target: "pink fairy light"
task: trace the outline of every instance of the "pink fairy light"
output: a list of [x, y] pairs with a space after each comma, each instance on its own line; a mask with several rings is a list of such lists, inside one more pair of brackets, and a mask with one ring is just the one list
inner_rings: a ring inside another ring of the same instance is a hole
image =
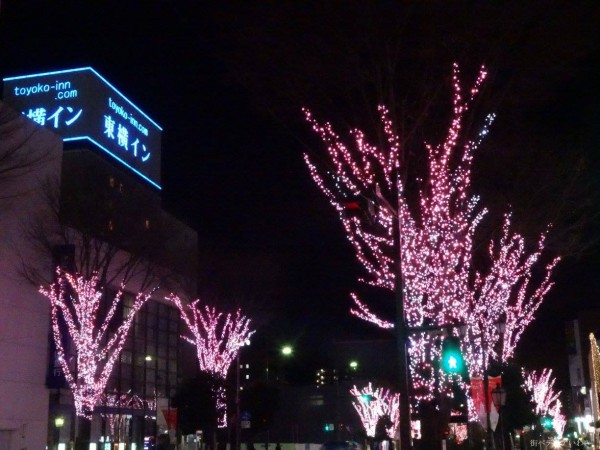
[[[144, 409], [145, 403], [139, 396], [129, 394], [108, 393], [100, 395], [100, 403], [108, 407], [119, 409], [135, 409], [140, 410]], [[131, 418], [131, 414], [121, 413], [108, 413], [103, 415], [107, 419], [110, 435], [120, 441], [125, 434], [125, 431]]]
[[548, 415], [552, 417], [552, 421], [553, 427], [559, 438], [562, 437], [566, 423], [566, 418], [562, 411], [562, 404], [560, 400], [561, 391], [556, 391], [554, 387], [556, 380], [552, 375], [552, 369], [544, 369], [541, 371], [532, 371], [529, 373], [523, 372], [525, 390], [531, 394], [535, 407], [534, 412], [538, 415], [543, 416]]
[[538, 415], [546, 415], [555, 405], [558, 400], [561, 393], [560, 391], [555, 391], [554, 386], [556, 380], [552, 375], [552, 369], [544, 369], [541, 371], [532, 371], [528, 373], [524, 373], [524, 388], [531, 394], [535, 407], [535, 413]]
[[394, 394], [389, 391], [382, 388], [373, 389], [372, 383], [370, 383], [360, 390], [355, 386], [350, 390], [350, 394], [356, 398], [353, 401], [353, 405], [358, 414], [365, 429], [367, 436], [375, 437], [376, 427], [380, 419], [385, 416], [389, 417], [391, 425], [386, 428], [386, 433], [393, 438], [397, 436], [399, 424], [399, 394]]
[[[167, 299], [175, 304], [179, 310], [182, 318], [191, 334], [182, 338], [196, 347], [200, 370], [210, 374], [219, 380], [224, 380], [231, 365], [240, 350], [254, 333], [250, 328], [250, 319], [242, 315], [239, 309], [234, 316], [229, 313], [225, 315], [208, 306], [199, 308], [199, 299], [184, 305], [178, 296], [171, 294]], [[218, 427], [225, 427], [227, 423], [226, 396], [223, 386], [212, 386], [218, 414]]]
[[550, 408], [548, 413], [552, 418], [552, 424], [554, 429], [557, 434], [559, 439], [563, 437], [565, 427], [567, 422], [566, 417], [562, 412], [562, 404], [560, 400], [556, 400], [554, 404]]
[[[479, 206], [480, 198], [472, 193], [471, 170], [474, 154], [489, 130], [495, 115], [489, 115], [477, 136], [472, 141], [461, 137], [465, 117], [488, 73], [482, 66], [472, 87], [465, 95], [461, 88], [458, 65], [454, 64], [452, 81], [454, 94], [452, 115], [445, 138], [438, 144], [425, 143], [428, 173], [421, 181], [417, 202], [408, 199], [402, 177], [400, 163], [401, 141], [385, 107], [378, 107], [386, 145], [376, 146], [369, 143], [365, 134], [356, 128], [350, 131], [351, 145], [346, 144], [329, 123], [318, 122], [309, 110], [303, 109], [306, 119], [325, 144], [330, 163], [327, 169], [320, 167], [305, 153], [304, 159], [314, 181], [338, 213], [344, 229], [366, 274], [360, 281], [372, 286], [394, 291], [396, 276], [401, 275], [405, 316], [409, 330], [425, 326], [466, 325], [466, 334], [461, 341], [470, 376], [481, 376], [492, 360], [504, 362], [511, 357], [520, 338], [552, 285], [550, 277], [558, 257], [545, 266], [545, 277], [533, 279], [532, 274], [541, 257], [545, 236], [541, 236], [534, 251], [527, 249], [524, 237], [511, 230], [511, 216], [506, 214], [499, 241], [490, 241], [486, 270], [474, 266], [474, 236], [488, 210]], [[409, 360], [414, 400], [431, 399], [445, 379], [445, 374], [436, 371], [434, 362], [439, 358], [439, 343], [430, 332], [412, 332], [409, 338]], [[381, 317], [353, 292], [351, 314], [383, 328], [393, 328], [393, 323]]]
[[[119, 306], [124, 287], [123, 285], [114, 296], [105, 317], [101, 318], [99, 313], [101, 300], [106, 293], [99, 286], [99, 276], [95, 273], [89, 280], [78, 274], [72, 275], [57, 268], [57, 280], [47, 288], [41, 287], [39, 291], [50, 300], [53, 336], [60, 364], [68, 384], [72, 392], [77, 415], [89, 419], [104, 390], [115, 363], [120, 355], [134, 316], [148, 299], [149, 295], [139, 293], [136, 297], [131, 310], [114, 332], [107, 330]], [[68, 335], [76, 351], [75, 364], [71, 364], [65, 353], [63, 341]], [[63, 329], [62, 322], [67, 326]]]

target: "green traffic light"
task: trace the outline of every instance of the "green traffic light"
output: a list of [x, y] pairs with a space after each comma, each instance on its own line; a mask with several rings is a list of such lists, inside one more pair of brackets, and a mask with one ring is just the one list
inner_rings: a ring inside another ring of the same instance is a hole
[[368, 394], [363, 394], [360, 396], [360, 400], [364, 403], [368, 403], [372, 401], [373, 400], [373, 396]]
[[444, 339], [442, 346], [441, 367], [444, 372], [452, 374], [456, 373], [461, 374], [465, 372], [465, 363], [460, 348], [460, 342], [455, 336], [449, 336]]
[[541, 423], [544, 428], [549, 429], [553, 428], [553, 420], [551, 416], [546, 416], [542, 417]]

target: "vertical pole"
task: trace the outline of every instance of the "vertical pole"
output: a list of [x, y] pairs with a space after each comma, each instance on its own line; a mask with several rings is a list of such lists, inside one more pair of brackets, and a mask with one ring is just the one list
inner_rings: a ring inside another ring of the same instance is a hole
[[409, 386], [409, 372], [407, 348], [408, 336], [404, 310], [404, 298], [402, 274], [402, 225], [400, 196], [398, 196], [398, 202], [396, 214], [398, 232], [396, 241], [397, 249], [397, 260], [395, 278], [395, 293], [396, 315], [395, 325], [398, 356], [398, 362], [400, 413], [400, 450], [409, 450], [411, 447], [411, 424], [410, 409]]
[[505, 450], [504, 427], [503, 429], [503, 406], [501, 406], [500, 409], [500, 422], [501, 430], [502, 450]]
[[235, 436], [235, 450], [240, 450], [240, 425], [241, 427], [240, 418], [240, 350], [238, 349], [236, 360], [237, 367], [236, 370], [236, 395], [235, 397], [236, 411]]
[[339, 382], [339, 378], [341, 374], [341, 370], [335, 375], [336, 377], [336, 422], [335, 426], [336, 434], [336, 438], [339, 442], [341, 439], [341, 431], [339, 426], [341, 421], [340, 416], [340, 395]]
[[493, 431], [491, 425], [490, 413], [491, 407], [488, 396], [489, 388], [489, 384], [487, 362], [487, 353], [484, 349], [484, 365], [483, 369], [484, 375], [483, 383], [484, 395], [484, 400], [486, 416], [486, 420], [487, 432], [486, 434], [489, 448], [495, 450], [495, 445]]

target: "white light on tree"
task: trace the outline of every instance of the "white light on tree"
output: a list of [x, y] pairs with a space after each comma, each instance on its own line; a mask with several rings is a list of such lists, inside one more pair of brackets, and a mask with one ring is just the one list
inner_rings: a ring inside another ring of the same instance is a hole
[[[304, 158], [313, 179], [338, 213], [345, 231], [366, 274], [359, 282], [393, 291], [397, 276], [401, 277], [406, 320], [409, 328], [453, 324], [467, 324], [466, 336], [460, 340], [470, 376], [481, 376], [490, 359], [504, 361], [511, 357], [519, 340], [551, 286], [550, 274], [558, 259], [549, 262], [541, 279], [532, 282], [532, 272], [541, 257], [545, 235], [541, 236], [534, 251], [527, 250], [523, 236], [511, 230], [511, 216], [506, 214], [499, 240], [490, 242], [486, 264], [474, 265], [474, 236], [488, 210], [479, 206], [479, 197], [471, 192], [471, 165], [476, 152], [495, 116], [489, 115], [477, 136], [470, 140], [462, 135], [465, 115], [474, 101], [487, 74], [485, 68], [481, 69], [473, 85], [465, 94], [461, 88], [458, 67], [455, 63], [453, 74], [453, 109], [445, 138], [436, 144], [426, 142], [424, 146], [427, 157], [426, 175], [416, 178], [414, 183], [420, 186], [416, 200], [407, 194], [401, 152], [403, 144], [385, 107], [379, 106], [382, 131], [387, 140], [385, 145], [377, 146], [370, 143], [365, 133], [358, 129], [351, 129], [349, 143], [338, 135], [331, 124], [318, 122], [309, 110], [304, 110], [306, 119], [325, 144], [329, 158], [329, 166], [320, 167], [306, 154]], [[414, 399], [432, 398], [438, 388], [435, 379], [444, 380], [444, 374], [435, 374], [434, 361], [440, 358], [440, 349], [431, 333], [413, 333], [408, 351]], [[380, 317], [355, 293], [351, 293], [354, 305], [351, 313], [382, 328], [393, 328], [393, 322]]]
[[[183, 304], [178, 296], [172, 294], [167, 298], [176, 305], [185, 324], [190, 334], [181, 337], [196, 347], [200, 370], [210, 374], [219, 380], [225, 380], [228, 371], [239, 351], [246, 343], [255, 331], [250, 328], [250, 319], [242, 315], [239, 309], [235, 315], [222, 313], [208, 306], [200, 307], [198, 299], [189, 304]], [[218, 426], [224, 428], [227, 424], [227, 409], [225, 391], [222, 386], [213, 387], [216, 405]]]
[[544, 369], [541, 371], [532, 371], [527, 373], [523, 370], [524, 384], [525, 390], [530, 393], [535, 407], [535, 413], [540, 416], [548, 416], [552, 417], [552, 425], [559, 437], [562, 437], [566, 423], [566, 418], [562, 412], [562, 404], [559, 398], [562, 391], [556, 391], [554, 387], [556, 380], [552, 375], [552, 369]]
[[387, 416], [390, 420], [391, 425], [385, 429], [389, 437], [396, 438], [397, 436], [399, 424], [399, 394], [392, 393], [388, 390], [381, 388], [373, 389], [371, 382], [360, 390], [355, 386], [350, 390], [350, 394], [356, 398], [353, 401], [353, 405], [358, 414], [365, 429], [367, 436], [371, 437], [375, 437], [377, 424], [382, 417]]
[[[123, 292], [123, 285], [112, 299], [105, 316], [100, 316], [101, 300], [106, 293], [98, 286], [99, 278], [95, 273], [89, 280], [78, 274], [72, 275], [57, 268], [57, 280], [47, 288], [41, 287], [39, 291], [50, 300], [53, 336], [59, 361], [68, 384], [72, 392], [77, 415], [89, 419], [105, 388], [113, 367], [121, 352], [127, 335], [135, 315], [150, 296], [141, 293], [137, 295], [129, 313], [113, 331], [109, 331], [109, 326], [113, 320], [118, 309]], [[76, 355], [66, 355], [63, 343], [67, 338], [71, 340], [75, 350]]]

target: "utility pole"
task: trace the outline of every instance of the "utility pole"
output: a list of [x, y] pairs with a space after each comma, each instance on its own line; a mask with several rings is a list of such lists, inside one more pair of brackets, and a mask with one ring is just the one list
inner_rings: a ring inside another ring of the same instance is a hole
[[235, 398], [236, 412], [235, 435], [235, 449], [240, 450], [240, 429], [241, 425], [240, 418], [240, 352], [239, 349], [236, 358], [236, 362], [237, 366], [236, 371], [236, 393]]
[[402, 226], [400, 210], [400, 197], [398, 197], [398, 206], [396, 210], [396, 217], [398, 230], [397, 239], [397, 255], [396, 270], [394, 284], [396, 311], [396, 318], [395, 323], [398, 359], [399, 392], [400, 398], [400, 450], [410, 450], [411, 444], [410, 388], [408, 354], [408, 330], [404, 310], [404, 292], [402, 278]]

